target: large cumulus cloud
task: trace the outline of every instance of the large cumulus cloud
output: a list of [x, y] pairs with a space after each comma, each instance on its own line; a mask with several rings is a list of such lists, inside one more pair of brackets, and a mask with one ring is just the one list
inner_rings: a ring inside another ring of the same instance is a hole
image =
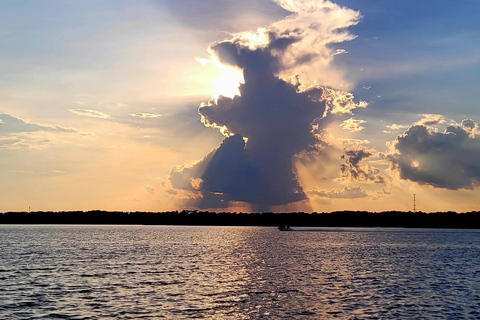
[[399, 173], [400, 178], [414, 181], [420, 184], [430, 185], [438, 188], [453, 189], [471, 189], [479, 186], [480, 178], [480, 138], [479, 125], [471, 120], [463, 120], [461, 124], [448, 126], [443, 132], [438, 132], [434, 128], [430, 128], [423, 125], [413, 125], [404, 133], [398, 136], [391, 144], [391, 152], [387, 157], [391, 162], [391, 169]]
[[[232, 98], [221, 96], [202, 104], [198, 111], [205, 126], [219, 129], [226, 137], [220, 146], [197, 163], [173, 168], [170, 179], [174, 188], [197, 192], [193, 197], [203, 199], [197, 203], [199, 207], [226, 206], [232, 201], [241, 201], [265, 208], [272, 205], [282, 205], [303, 200], [308, 197], [299, 183], [292, 161], [295, 155], [318, 149], [321, 126], [329, 122], [323, 120], [333, 114], [351, 113], [356, 107], [365, 107], [366, 103], [355, 103], [350, 93], [322, 86], [312, 85], [332, 72], [333, 50], [329, 45], [355, 38], [344, 29], [357, 23], [360, 16], [358, 12], [339, 6], [328, 1], [276, 1], [285, 9], [294, 13], [290, 16], [256, 32], [235, 34], [232, 39], [212, 43], [209, 49], [212, 59], [218, 63], [239, 69], [243, 72], [244, 83], [239, 86], [240, 94]], [[205, 199], [214, 199], [214, 203], [205, 203]], [[312, 71], [318, 74], [312, 79]]]

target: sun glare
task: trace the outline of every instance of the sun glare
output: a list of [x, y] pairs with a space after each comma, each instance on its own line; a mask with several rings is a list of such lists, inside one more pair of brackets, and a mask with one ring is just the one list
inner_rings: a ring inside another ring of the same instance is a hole
[[227, 97], [232, 98], [236, 95], [240, 95], [239, 86], [244, 83], [244, 79], [242, 71], [238, 69], [222, 65], [218, 66], [219, 70], [219, 76], [215, 80], [215, 86], [212, 90], [212, 98], [217, 99], [221, 95]]
[[224, 65], [215, 59], [209, 59], [195, 58], [195, 60], [203, 66], [211, 65], [207, 72], [210, 76], [208, 81], [210, 84], [210, 89], [207, 91], [212, 95], [211, 97], [216, 100], [221, 96], [232, 98], [236, 95], [240, 95], [239, 86], [244, 83], [243, 70], [229, 66]]

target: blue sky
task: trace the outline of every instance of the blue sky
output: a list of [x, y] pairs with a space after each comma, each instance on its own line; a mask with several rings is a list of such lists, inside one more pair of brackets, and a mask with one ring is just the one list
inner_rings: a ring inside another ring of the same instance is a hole
[[[480, 23], [476, 17], [480, 4], [474, 0], [446, 1], [301, 1], [296, 4], [309, 5], [319, 18], [322, 5], [331, 8], [321, 27], [303, 35], [302, 41], [321, 35], [327, 43], [314, 49], [324, 58], [291, 68], [283, 61], [284, 67], [271, 75], [290, 83], [291, 72], [298, 72], [303, 83], [338, 90], [330, 92], [331, 97], [349, 92], [357, 106], [341, 114], [332, 114], [319, 122], [318, 133], [327, 148], [292, 158], [291, 178], [298, 185], [302, 200], [285, 203], [250, 203], [244, 192], [240, 195], [218, 183], [207, 185], [220, 171], [206, 177], [187, 168], [213, 168], [203, 160], [206, 155], [228, 154], [218, 147], [228, 137], [215, 128], [205, 128], [197, 108], [230, 85], [236, 71], [206, 49], [215, 41], [230, 41], [243, 31], [253, 35], [261, 26], [271, 30], [292, 30], [312, 17], [300, 9], [295, 13], [288, 1], [115, 1], [47, 1], [1, 1], [0, 7], [0, 211], [33, 209], [44, 210], [104, 209], [109, 210], [164, 210], [203, 207], [215, 210], [286, 210], [327, 211], [348, 209], [369, 210], [410, 210], [413, 192], [417, 194], [418, 208], [425, 211], [446, 210], [478, 210], [479, 146], [476, 122], [480, 120], [477, 93], [480, 80]], [[336, 32], [342, 32], [342, 22], [354, 39], [329, 42]], [[172, 178], [172, 173], [181, 173], [188, 186], [184, 187]], [[444, 169], [459, 173], [462, 179], [440, 174]], [[249, 163], [248, 167], [262, 171], [265, 164]], [[242, 157], [251, 158], [253, 139]], [[368, 172], [369, 177], [354, 178], [360, 172]], [[274, 53], [286, 59], [290, 51]], [[270, 180], [263, 189], [275, 189]], [[218, 102], [208, 107], [226, 108]], [[461, 131], [445, 130], [452, 125]], [[254, 88], [262, 92], [262, 82]], [[207, 111], [205, 119], [216, 115]], [[355, 12], [359, 12], [361, 19], [355, 20]], [[336, 12], [340, 18], [330, 20]]]

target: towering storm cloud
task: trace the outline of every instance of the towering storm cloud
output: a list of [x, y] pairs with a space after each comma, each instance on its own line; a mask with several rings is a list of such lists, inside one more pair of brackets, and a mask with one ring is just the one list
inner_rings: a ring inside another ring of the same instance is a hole
[[[233, 201], [247, 202], [263, 209], [273, 205], [282, 205], [303, 200], [307, 197], [298, 180], [293, 163], [294, 157], [306, 152], [319, 152], [320, 132], [329, 115], [340, 113], [350, 113], [354, 108], [366, 106], [354, 102], [352, 94], [331, 88], [341, 83], [341, 76], [332, 66], [334, 50], [330, 45], [355, 38], [345, 28], [357, 23], [361, 16], [358, 12], [339, 6], [328, 1], [276, 1], [285, 9], [293, 13], [288, 17], [256, 32], [235, 34], [232, 39], [213, 43], [209, 48], [211, 60], [218, 64], [235, 68], [243, 73], [244, 83], [239, 86], [239, 94], [232, 98], [220, 96], [202, 104], [198, 111], [205, 126], [219, 129], [226, 136], [221, 145], [197, 163], [173, 168], [170, 178], [173, 188], [192, 191], [195, 205], [202, 208], [217, 207], [226, 207]], [[330, 87], [316, 85], [321, 83]]]

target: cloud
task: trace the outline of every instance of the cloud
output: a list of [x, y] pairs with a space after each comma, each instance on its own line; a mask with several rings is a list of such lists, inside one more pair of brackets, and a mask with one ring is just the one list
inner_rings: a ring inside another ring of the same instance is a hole
[[0, 148], [5, 149], [41, 148], [59, 141], [55, 138], [55, 134], [62, 133], [73, 133], [86, 134], [74, 128], [68, 128], [56, 125], [36, 123], [21, 119], [8, 114], [0, 114]]
[[377, 192], [379, 193], [388, 195], [389, 194], [393, 194], [391, 192], [387, 191], [387, 190], [382, 188], [381, 191]]
[[480, 125], [472, 120], [470, 119], [464, 119], [461, 123], [462, 128], [468, 133], [470, 138], [474, 139], [476, 136], [480, 135]]
[[407, 125], [391, 124], [392, 125], [387, 125], [386, 127], [392, 130], [399, 130], [408, 128], [408, 126]]
[[77, 130], [69, 128], [62, 127], [57, 125], [41, 124], [27, 121], [7, 114], [0, 114], [0, 133], [21, 133], [32, 132], [45, 131], [68, 132], [77, 132]]
[[139, 112], [137, 113], [133, 113], [129, 114], [130, 116], [135, 117], [139, 117], [144, 119], [147, 118], [157, 118], [162, 116], [161, 114], [157, 114], [147, 113]]
[[354, 94], [340, 90], [336, 90], [329, 88], [323, 87], [321, 99], [326, 102], [327, 109], [333, 114], [350, 114], [354, 109], [359, 108], [364, 108], [368, 106], [368, 103], [364, 101], [356, 102], [354, 100]]
[[398, 136], [390, 145], [391, 152], [386, 157], [391, 163], [391, 169], [399, 174], [399, 178], [413, 181], [420, 184], [429, 185], [439, 188], [452, 189], [470, 189], [478, 187], [480, 179], [480, 146], [479, 125], [471, 120], [463, 120], [461, 125], [448, 126], [444, 132], [438, 132], [433, 128], [416, 124], [412, 126], [404, 133]]
[[355, 108], [367, 106], [365, 102], [356, 103], [351, 93], [313, 84], [313, 80], [326, 82], [332, 72], [329, 64], [333, 61], [332, 50], [328, 45], [354, 39], [345, 29], [357, 23], [360, 16], [358, 12], [339, 6], [328, 1], [276, 1], [285, 9], [294, 13], [288, 17], [256, 32], [234, 34], [231, 39], [213, 43], [209, 48], [210, 60], [216, 63], [242, 70], [244, 82], [237, 87], [240, 94], [231, 98], [220, 96], [200, 105], [199, 112], [202, 123], [207, 127], [218, 129], [225, 137], [221, 145], [200, 161], [188, 165], [173, 167], [170, 177], [172, 187], [191, 192], [198, 207], [223, 207], [235, 202], [249, 203], [261, 209], [266, 209], [273, 205], [283, 205], [304, 200], [308, 197], [299, 182], [293, 163], [294, 157], [313, 151], [320, 152], [321, 136], [318, 132], [326, 128], [324, 119], [336, 114], [350, 114]]
[[69, 111], [77, 115], [82, 116], [97, 118], [105, 119], [109, 119], [110, 117], [110, 115], [100, 111], [84, 109], [69, 109]]
[[347, 186], [340, 190], [338, 189], [332, 189], [330, 190], [314, 188], [308, 191], [309, 195], [320, 197], [330, 198], [345, 199], [353, 199], [364, 198], [369, 195], [360, 187], [351, 186]]
[[337, 49], [336, 50], [335, 49], [333, 53], [334, 57], [335, 55], [346, 54], [348, 53], [348, 51], [344, 49]]
[[207, 65], [207, 64], [211, 63], [211, 60], [203, 58], [196, 57], [195, 60], [196, 61], [202, 65], [203, 66]]
[[285, 47], [279, 59], [281, 67], [278, 75], [285, 80], [299, 75], [300, 82], [306, 85], [321, 83], [327, 86], [338, 87], [338, 83], [344, 83], [341, 72], [332, 68], [333, 54], [329, 45], [352, 40], [357, 37], [348, 32], [347, 28], [357, 24], [361, 18], [361, 14], [357, 11], [336, 4], [326, 0], [320, 1], [307, 0], [303, 1], [275, 0], [279, 5], [293, 14], [286, 18], [272, 24], [268, 30], [276, 33], [281, 38], [279, 45], [284, 45], [289, 41], [295, 41], [289, 46]]
[[22, 133], [10, 134], [6, 136], [0, 136], [0, 149], [22, 149], [26, 148], [37, 149], [45, 147], [55, 142], [53, 140], [40, 136], [35, 132], [30, 132], [26, 133]]
[[[244, 32], [235, 34], [231, 40], [221, 41], [213, 44], [209, 49], [225, 64], [242, 68], [247, 59], [251, 63], [255, 60], [258, 66], [269, 67], [271, 72], [288, 82], [296, 78], [305, 86], [321, 83], [327, 86], [338, 88], [347, 83], [343, 78], [343, 74], [336, 68], [331, 67], [334, 58], [333, 51], [328, 45], [352, 40], [356, 37], [348, 32], [347, 28], [360, 22], [361, 16], [359, 12], [333, 3], [329, 1], [299, 1], [277, 0], [278, 5], [293, 13], [286, 18], [273, 23], [265, 28], [260, 28], [255, 32]], [[262, 52], [273, 57], [274, 63], [263, 64], [258, 52]], [[249, 56], [245, 50], [257, 53]], [[236, 48], [240, 50], [235, 53]], [[202, 60], [197, 58], [197, 62]], [[256, 59], [252, 60], [255, 55]]]
[[178, 193], [176, 190], [172, 189], [167, 189], [166, 192], [167, 193], [171, 195], [177, 195]]
[[352, 148], [345, 148], [344, 152], [346, 156], [341, 157], [345, 159], [345, 163], [340, 166], [340, 171], [343, 178], [348, 180], [355, 181], [368, 182], [381, 183], [385, 183], [385, 179], [380, 173], [379, 169], [376, 168], [365, 163], [363, 160], [372, 156], [377, 153], [373, 150], [368, 149], [362, 146], [358, 145]]
[[155, 195], [155, 189], [152, 187], [147, 184], [149, 183], [144, 183], [143, 186], [146, 192], [147, 192], [153, 195], [154, 193]]
[[348, 118], [350, 119], [345, 120], [341, 125], [342, 128], [351, 132], [357, 132], [362, 130], [365, 128], [364, 127], [360, 125], [367, 122], [366, 121], [352, 118]]
[[340, 144], [348, 146], [355, 145], [361, 145], [370, 144], [370, 141], [365, 139], [361, 139], [345, 138], [337, 138], [337, 140]]
[[0, 137], [0, 149], [14, 149], [21, 148], [24, 140], [19, 138], [7, 137]]
[[437, 114], [424, 114], [421, 116], [423, 116], [421, 120], [420, 120], [416, 123], [417, 125], [428, 126], [432, 126], [446, 123], [446, 122], [445, 118], [441, 115]]

